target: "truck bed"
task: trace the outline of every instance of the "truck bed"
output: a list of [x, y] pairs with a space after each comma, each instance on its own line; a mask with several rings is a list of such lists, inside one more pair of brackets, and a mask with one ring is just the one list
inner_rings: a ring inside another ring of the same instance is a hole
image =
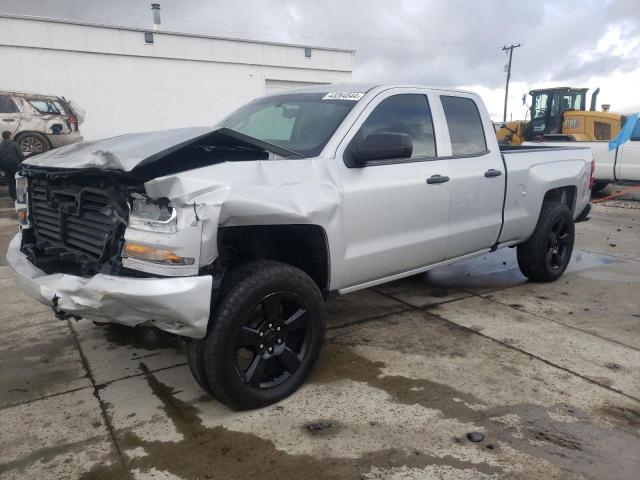
[[516, 147], [504, 146], [509, 149], [514, 148], [540, 149], [543, 148], [589, 148], [596, 162], [595, 167], [595, 179], [600, 182], [623, 181], [637, 182], [640, 181], [640, 140], [630, 140], [615, 150], [609, 150], [609, 141], [579, 142], [528, 142], [522, 146]]

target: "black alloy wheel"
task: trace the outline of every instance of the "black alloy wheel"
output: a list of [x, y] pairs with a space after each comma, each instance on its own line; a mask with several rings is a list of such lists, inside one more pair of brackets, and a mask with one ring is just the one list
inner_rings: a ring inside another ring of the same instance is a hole
[[253, 388], [260, 389], [272, 388], [283, 383], [297, 371], [308, 352], [311, 339], [312, 327], [304, 300], [291, 292], [279, 292], [266, 295], [243, 321], [235, 339], [236, 361], [236, 370], [243, 382]]
[[542, 206], [540, 214], [535, 230], [528, 240], [517, 246], [517, 255], [518, 265], [522, 273], [531, 280], [546, 282], [557, 280], [563, 274], [569, 263], [572, 254], [575, 235], [575, 227], [572, 214], [567, 205], [561, 202], [545, 201]]
[[305, 272], [291, 265], [269, 260], [255, 260], [239, 266], [226, 274], [209, 322], [206, 337], [188, 342], [187, 349], [189, 365], [197, 383], [221, 402], [237, 410], [257, 408], [272, 404], [289, 396], [301, 386], [317, 359], [324, 336], [326, 313], [323, 297], [317, 284]]
[[546, 260], [548, 265], [551, 270], [557, 270], [565, 268], [571, 253], [572, 234], [572, 230], [564, 217], [559, 217], [549, 232], [549, 237], [547, 245], [547, 249]]

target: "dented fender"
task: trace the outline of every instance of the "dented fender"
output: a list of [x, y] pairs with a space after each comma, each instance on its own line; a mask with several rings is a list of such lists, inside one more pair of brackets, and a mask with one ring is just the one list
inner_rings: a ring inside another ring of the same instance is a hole
[[182, 209], [192, 207], [201, 226], [200, 267], [211, 264], [218, 256], [217, 241], [218, 227], [234, 226], [305, 224], [321, 225], [326, 230], [336, 228], [335, 222], [341, 205], [341, 192], [339, 184], [325, 158], [293, 160], [276, 160], [221, 163], [152, 180], [145, 183], [146, 192], [152, 198], [168, 197], [174, 207]]

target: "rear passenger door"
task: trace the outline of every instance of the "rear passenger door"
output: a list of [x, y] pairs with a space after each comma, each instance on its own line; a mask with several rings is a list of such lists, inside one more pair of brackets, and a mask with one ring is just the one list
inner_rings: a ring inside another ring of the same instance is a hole
[[505, 192], [506, 174], [502, 159], [493, 130], [485, 132], [484, 125], [492, 125], [484, 108], [479, 108], [473, 95], [455, 94], [439, 96], [447, 125], [451, 149], [450, 158], [452, 199], [450, 221], [450, 238], [446, 258], [452, 259], [493, 246], [498, 238], [502, 222], [502, 210]]

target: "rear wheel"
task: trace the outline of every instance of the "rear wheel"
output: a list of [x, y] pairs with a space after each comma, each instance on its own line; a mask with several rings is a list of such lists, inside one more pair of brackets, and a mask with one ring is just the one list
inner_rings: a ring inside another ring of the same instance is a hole
[[548, 282], [558, 279], [564, 272], [571, 258], [575, 234], [573, 218], [569, 209], [565, 204], [557, 202], [544, 202], [536, 228], [530, 238], [525, 243], [518, 245], [517, 250], [518, 265], [522, 273], [530, 279], [536, 281]]
[[49, 142], [45, 136], [36, 132], [28, 132], [19, 134], [16, 138], [16, 142], [23, 153], [38, 154], [50, 150], [51, 147]]
[[310, 371], [318, 356], [324, 333], [326, 315], [323, 298], [317, 286], [311, 278], [299, 269], [282, 263], [270, 261], [256, 261], [244, 265], [229, 274], [215, 308], [206, 338], [190, 342], [188, 354], [190, 367], [199, 385], [220, 401], [236, 409], [252, 409], [272, 404], [288, 396], [298, 389]]

